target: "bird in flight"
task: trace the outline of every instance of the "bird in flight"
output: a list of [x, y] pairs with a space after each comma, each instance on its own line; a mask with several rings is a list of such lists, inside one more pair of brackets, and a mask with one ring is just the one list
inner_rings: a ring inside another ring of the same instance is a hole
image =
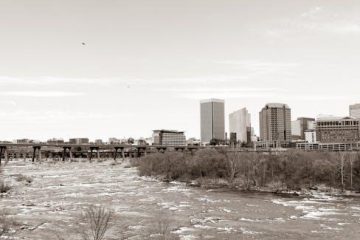
[[86, 45], [85, 42], [82, 42], [82, 45]]

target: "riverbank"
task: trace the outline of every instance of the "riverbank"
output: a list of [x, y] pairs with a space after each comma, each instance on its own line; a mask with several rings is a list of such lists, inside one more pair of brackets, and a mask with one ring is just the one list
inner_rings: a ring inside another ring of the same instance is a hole
[[164, 178], [164, 176], [153, 177], [154, 180], [172, 184], [183, 184], [189, 187], [221, 192], [231, 192], [235, 193], [256, 194], [273, 194], [274, 196], [278, 196], [288, 198], [317, 198], [327, 196], [332, 197], [355, 198], [360, 198], [360, 193], [348, 190], [344, 191], [340, 189], [332, 188], [327, 186], [321, 185], [306, 189], [296, 190], [279, 189], [270, 187], [259, 187], [255, 189], [245, 189], [233, 185], [231, 186], [223, 179], [206, 179], [187, 181], [170, 181]]
[[206, 188], [219, 188], [223, 187], [245, 191], [271, 192], [275, 193], [301, 195], [311, 194], [312, 189], [322, 191], [337, 195], [348, 195], [357, 196], [359, 195], [350, 189], [360, 190], [360, 175], [356, 174], [360, 169], [360, 159], [353, 156], [347, 159], [343, 155], [339, 155], [335, 153], [309, 152], [288, 151], [277, 155], [258, 153], [238, 152], [218, 151], [214, 149], [204, 149], [196, 152], [194, 156], [179, 152], [170, 152], [153, 154], [131, 161], [132, 166], [137, 167], [139, 171], [139, 176], [150, 176], [155, 177], [164, 181], [178, 181], [185, 182], [194, 186], [200, 186]]

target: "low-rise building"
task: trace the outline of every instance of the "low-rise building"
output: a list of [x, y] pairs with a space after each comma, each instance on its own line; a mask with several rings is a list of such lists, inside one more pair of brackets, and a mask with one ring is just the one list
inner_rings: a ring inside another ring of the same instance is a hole
[[26, 144], [31, 143], [35, 140], [27, 139], [17, 139], [13, 141], [14, 143], [19, 144]]
[[305, 131], [314, 129], [314, 125], [315, 119], [313, 118], [301, 117], [291, 122], [291, 126], [292, 138], [294, 140], [305, 140]]
[[360, 119], [356, 119], [351, 117], [327, 117], [325, 118], [321, 118], [317, 119], [316, 124], [316, 140], [321, 143], [354, 143], [360, 141]]
[[167, 130], [153, 130], [153, 145], [178, 146], [185, 146], [186, 144], [186, 138], [183, 131]]
[[307, 130], [303, 133], [305, 133], [305, 141], [308, 143], [315, 143], [317, 142], [316, 137], [316, 131], [314, 130]]
[[109, 144], [120, 144], [121, 143], [121, 139], [119, 139], [117, 138], [113, 137], [108, 139]]
[[200, 146], [201, 144], [201, 140], [199, 139], [193, 138], [191, 138], [187, 140], [186, 143], [187, 145], [194, 146]]
[[46, 141], [48, 142], [46, 143], [51, 144], [63, 144], [64, 142], [64, 140], [62, 139], [53, 138]]
[[70, 138], [69, 141], [70, 144], [89, 144], [89, 139], [87, 138]]
[[298, 143], [296, 144], [296, 148], [300, 150], [311, 151], [359, 151], [360, 149], [360, 144], [359, 142], [357, 143]]
[[360, 104], [352, 104], [354, 105], [350, 105], [349, 108], [350, 117], [359, 118], [360, 120]]

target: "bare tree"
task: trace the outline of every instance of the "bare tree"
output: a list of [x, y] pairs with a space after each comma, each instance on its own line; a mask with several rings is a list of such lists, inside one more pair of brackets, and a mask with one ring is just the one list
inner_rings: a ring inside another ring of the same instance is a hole
[[350, 189], [353, 190], [353, 162], [355, 158], [356, 157], [354, 153], [351, 153], [350, 158]]
[[85, 210], [82, 215], [82, 219], [83, 221], [81, 225], [80, 232], [82, 236], [83, 240], [101, 240], [105, 239], [105, 235], [108, 230], [109, 230], [110, 226], [110, 222], [113, 216], [113, 212], [109, 210], [102, 206], [96, 206], [92, 205], [85, 209]]
[[344, 179], [344, 163], [346, 155], [346, 153], [342, 152], [340, 154], [340, 162], [341, 166], [340, 164], [341, 181], [341, 186], [343, 192], [345, 188]]
[[237, 177], [240, 172], [241, 168], [241, 162], [240, 164], [241, 158], [241, 156], [239, 152], [228, 152], [226, 156], [226, 166], [228, 182], [229, 182], [230, 186], [233, 186], [234, 179]]

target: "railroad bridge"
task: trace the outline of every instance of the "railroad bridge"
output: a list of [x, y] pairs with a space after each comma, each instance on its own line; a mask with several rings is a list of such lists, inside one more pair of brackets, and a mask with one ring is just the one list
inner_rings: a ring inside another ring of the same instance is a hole
[[32, 162], [40, 161], [44, 158], [56, 158], [66, 162], [67, 159], [80, 158], [88, 158], [90, 162], [94, 157], [98, 159], [103, 158], [112, 158], [116, 161], [119, 156], [123, 159], [127, 157], [131, 158], [145, 156], [152, 153], [158, 152], [175, 151], [188, 152], [192, 154], [199, 149], [205, 148], [201, 146], [175, 146], [153, 145], [140, 145], [118, 144], [71, 144], [67, 143], [61, 144], [39, 143], [26, 143], [22, 144], [12, 143], [0, 143], [0, 165], [3, 159], [7, 162], [9, 159], [16, 158], [25, 158], [23, 159], [31, 158]]

